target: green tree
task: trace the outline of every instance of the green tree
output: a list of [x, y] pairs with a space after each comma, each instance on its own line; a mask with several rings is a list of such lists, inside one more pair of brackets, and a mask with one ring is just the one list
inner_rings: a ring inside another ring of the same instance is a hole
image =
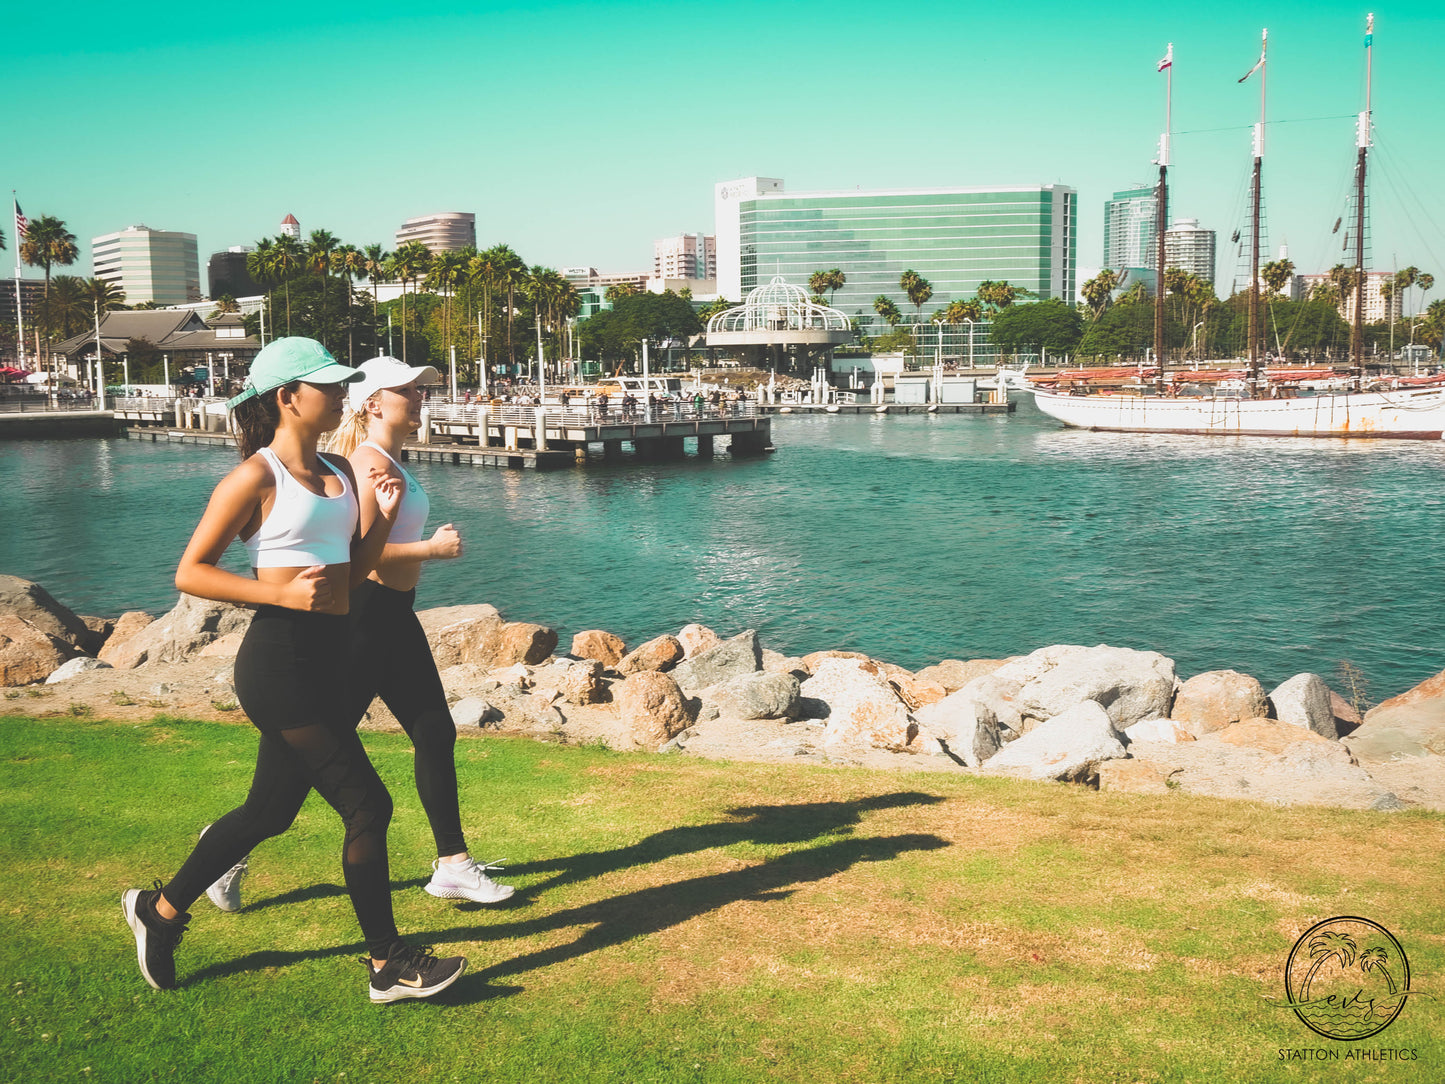
[[1100, 271], [1095, 277], [1085, 281], [1080, 290], [1089, 309], [1091, 320], [1097, 320], [1110, 305], [1113, 293], [1119, 282], [1119, 274], [1107, 268]]
[[930, 283], [916, 272], [910, 269], [903, 272], [900, 277], [899, 283], [911, 303], [915, 305], [917, 319], [921, 322], [921, 314], [922, 306], [932, 297], [933, 289]]
[[1030, 292], [1005, 281], [983, 280], [977, 289], [976, 296], [988, 312], [996, 313], [1015, 303], [1020, 298], [1032, 296]]
[[[402, 324], [404, 329], [409, 327], [407, 315], [407, 284], [414, 286], [426, 275], [432, 259], [430, 251], [421, 242], [413, 241], [402, 245], [391, 255], [388, 265], [388, 276], [402, 282], [401, 308], [402, 312]], [[407, 361], [407, 336], [403, 334], [403, 362]]]
[[1295, 270], [1295, 264], [1287, 258], [1282, 258], [1263, 264], [1260, 269], [1260, 276], [1271, 296], [1280, 294], [1285, 286], [1292, 280]]
[[1084, 321], [1077, 309], [1061, 299], [1045, 299], [1031, 304], [1010, 306], [994, 316], [991, 334], [992, 341], [1002, 349], [1013, 352], [1030, 347], [1056, 353], [1072, 353], [1078, 346], [1084, 334]]
[[43, 215], [29, 221], [25, 237], [20, 246], [19, 252], [22, 262], [33, 267], [43, 267], [45, 275], [45, 292], [48, 297], [53, 265], [68, 266], [74, 263], [79, 256], [75, 236], [68, 230], [64, 221], [50, 215]]
[[[315, 273], [321, 277], [321, 324], [326, 326], [327, 285], [337, 262], [337, 255], [340, 244], [339, 239], [325, 229], [310, 232], [303, 259], [305, 269]], [[331, 344], [323, 339], [321, 343], [329, 348]]]
[[873, 302], [873, 310], [892, 327], [896, 327], [902, 318], [902, 314], [895, 303], [885, 295], [879, 295]]

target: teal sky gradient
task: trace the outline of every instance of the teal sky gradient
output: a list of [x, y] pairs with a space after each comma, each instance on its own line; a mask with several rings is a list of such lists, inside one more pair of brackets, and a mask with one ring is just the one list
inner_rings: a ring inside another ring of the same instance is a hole
[[[1364, 7], [1326, 2], [1101, 8], [1082, 4], [805, 4], [765, 3], [400, 5], [260, 2], [215, 10], [169, 2], [126, 6], [28, 4], [8, 15], [10, 103], [0, 120], [0, 186], [15, 189], [26, 213], [62, 216], [82, 243], [77, 271], [89, 274], [89, 238], [136, 223], [198, 234], [203, 265], [210, 252], [275, 233], [285, 213], [358, 244], [386, 243], [404, 218], [440, 210], [475, 211], [480, 245], [507, 241], [530, 262], [621, 270], [650, 267], [653, 238], [712, 228], [713, 183], [754, 174], [784, 178], [789, 190], [1065, 182], [1079, 189], [1081, 268], [1101, 264], [1103, 202], [1114, 190], [1154, 179], [1155, 144], [1163, 124], [1164, 80], [1154, 64], [1175, 43], [1172, 211], [1218, 231], [1224, 290], [1236, 266], [1227, 235], [1245, 223], [1250, 127], [1259, 114], [1258, 77], [1236, 84], [1257, 57], [1261, 26], [1270, 28], [1265, 204], [1270, 251], [1286, 241], [1300, 271], [1323, 270], [1345, 258], [1329, 228], [1344, 211], [1353, 162], [1353, 116], [1362, 108]], [[1445, 272], [1445, 112], [1441, 112], [1445, 6], [1415, 0], [1376, 10], [1371, 265]]]

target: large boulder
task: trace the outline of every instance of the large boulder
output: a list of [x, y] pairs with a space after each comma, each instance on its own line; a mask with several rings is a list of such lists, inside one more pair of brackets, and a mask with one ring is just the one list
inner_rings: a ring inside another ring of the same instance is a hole
[[92, 634], [82, 619], [58, 601], [41, 585], [15, 576], [0, 575], [0, 614], [17, 617], [46, 635], [64, 642], [73, 648], [83, 649]]
[[717, 708], [719, 715], [740, 719], [774, 719], [795, 718], [798, 714], [801, 696], [799, 680], [791, 674], [763, 672], [740, 675], [719, 684], [706, 691], [706, 700]]
[[691, 724], [692, 720], [680, 687], [670, 675], [655, 671], [641, 671], [633, 674], [614, 688], [624, 739], [636, 748], [656, 750]]
[[[1048, 720], [1085, 701], [1092, 701], [1103, 707], [1116, 728], [1126, 727], [1145, 718], [1168, 715], [1176, 682], [1174, 662], [1159, 653], [1100, 645], [1065, 655], [1052, 667], [1024, 685], [1017, 697], [1022, 715], [1040, 720]], [[1008, 670], [1006, 665], [995, 672], [993, 677]]]
[[915, 677], [922, 681], [934, 682], [940, 685], [949, 693], [956, 692], [976, 678], [992, 673], [1004, 665], [1007, 660], [987, 659], [976, 660], [943, 660], [936, 664], [918, 671]]
[[133, 669], [147, 663], [169, 663], [185, 661], [199, 654], [202, 649], [219, 638], [248, 629], [252, 616], [250, 609], [182, 594], [173, 609], [112, 649], [110, 643], [102, 653], [102, 659], [117, 669]]
[[492, 660], [493, 666], [506, 666], [519, 663], [530, 666], [539, 665], [551, 656], [558, 643], [558, 634], [553, 628], [532, 623], [517, 622], [504, 624], [498, 635]]
[[1031, 779], [1091, 783], [1097, 780], [1101, 762], [1127, 755], [1108, 711], [1093, 699], [1084, 699], [1042, 722], [1021, 737], [1004, 747], [982, 766], [986, 773], [1012, 775]]
[[1183, 682], [1175, 696], [1172, 710], [1163, 713], [1184, 725], [1196, 737], [1225, 728], [1244, 719], [1267, 715], [1267, 703], [1263, 686], [1254, 677], [1232, 670], [1218, 670], [1198, 674]]
[[153, 623], [155, 619], [149, 613], [142, 611], [126, 611], [115, 621], [110, 634], [103, 644], [97, 656], [100, 660], [113, 664], [114, 659], [121, 656], [126, 644], [144, 629]]
[[802, 683], [800, 691], [804, 698], [825, 703], [828, 710], [823, 737], [823, 745], [862, 744], [883, 748], [901, 748], [911, 744], [918, 731], [905, 706], [887, 680], [870, 660], [835, 657], [820, 658], [812, 676]]
[[984, 700], [961, 689], [938, 701], [925, 705], [917, 711], [915, 717], [921, 730], [941, 740], [949, 753], [962, 760], [970, 767], [976, 768], [996, 754], [1004, 741], [1003, 732], [996, 714]]
[[14, 614], [0, 614], [0, 686], [18, 686], [43, 681], [77, 654], [77, 649], [68, 641], [46, 632]]
[[616, 668], [619, 673], [627, 675], [643, 671], [668, 671], [683, 659], [683, 648], [678, 639], [670, 635], [663, 635], [646, 642], [624, 657], [617, 663]]
[[809, 673], [815, 673], [819, 663], [825, 659], [850, 659], [878, 664], [867, 655], [859, 652], [833, 649], [810, 652], [802, 657], [802, 661]]
[[588, 658], [568, 664], [558, 678], [555, 687], [562, 697], [572, 704], [585, 705], [599, 703], [607, 697], [602, 677], [604, 668], [600, 660]]
[[[1445, 687], [1440, 687], [1440, 674], [1406, 693], [1386, 701], [1367, 712], [1363, 723], [1342, 740], [1361, 764], [1384, 763], [1418, 757], [1445, 757]], [[1439, 692], [1419, 691], [1427, 687], [1440, 688]]]
[[430, 643], [438, 668], [444, 668], [465, 664], [488, 667], [493, 664], [498, 640], [505, 623], [495, 608], [486, 603], [436, 608], [418, 611], [417, 616]]
[[1331, 691], [1320, 676], [1312, 673], [1301, 673], [1280, 684], [1268, 695], [1274, 710], [1274, 717], [1283, 722], [1304, 728], [1329, 739], [1336, 739], [1338, 735], [1333, 708]]
[[1220, 797], [1241, 798], [1281, 805], [1309, 804], [1361, 809], [1394, 809], [1403, 804], [1393, 793], [1353, 761], [1345, 746], [1299, 726], [1265, 718], [1247, 719], [1194, 741], [1175, 744], [1136, 741], [1130, 747], [1130, 756], [1153, 767], [1171, 786], [1184, 792]]
[[718, 645], [722, 640], [712, 628], [695, 623], [684, 626], [679, 632], [677, 638], [683, 649], [685, 658], [692, 658]]
[[1144, 719], [1126, 728], [1123, 732], [1129, 743], [1147, 741], [1175, 743], [1196, 740], [1194, 734], [1181, 722], [1171, 719]]
[[683, 661], [670, 672], [679, 686], [690, 691], [701, 690], [734, 677], [760, 670], [762, 662], [761, 647], [755, 630], [748, 630], [722, 642], [694, 657]]
[[603, 630], [587, 630], [575, 634], [572, 641], [570, 654], [579, 658], [596, 660], [607, 668], [615, 668], [626, 653], [625, 644], [622, 638]]
[[940, 701], [947, 696], [948, 692], [942, 684], [930, 680], [922, 679], [906, 671], [901, 672], [890, 670], [886, 671], [887, 679], [903, 701], [912, 710], [916, 710], [926, 705]]

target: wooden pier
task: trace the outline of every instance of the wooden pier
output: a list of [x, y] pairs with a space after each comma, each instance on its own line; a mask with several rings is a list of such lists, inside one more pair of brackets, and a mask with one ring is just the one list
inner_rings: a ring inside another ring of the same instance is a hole
[[967, 414], [976, 415], [1008, 414], [1015, 411], [1016, 403], [1011, 401], [1003, 403], [892, 403], [876, 404], [872, 402], [831, 404], [787, 403], [764, 404], [758, 407], [760, 412], [769, 415], [816, 415], [820, 414], [873, 415]]

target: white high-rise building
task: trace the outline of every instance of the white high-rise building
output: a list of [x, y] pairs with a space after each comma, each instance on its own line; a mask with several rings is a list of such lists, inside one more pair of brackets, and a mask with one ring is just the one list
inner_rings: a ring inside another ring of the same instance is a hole
[[118, 232], [91, 238], [93, 276], [115, 284], [124, 291], [126, 304], [149, 302], [164, 306], [185, 304], [201, 300], [197, 238], [194, 234], [154, 230], [142, 225], [135, 225]]
[[715, 279], [717, 274], [717, 248], [715, 236], [694, 233], [654, 240], [654, 255], [653, 278], [662, 280], [677, 279], [702, 280]]
[[1165, 231], [1165, 268], [1180, 268], [1212, 284], [1215, 280], [1215, 264], [1216, 236], [1214, 231], [1201, 228], [1197, 219], [1178, 219]]
[[455, 251], [469, 247], [475, 247], [476, 241], [475, 214], [466, 212], [443, 212], [407, 219], [395, 234], [395, 244], [398, 248], [410, 242], [419, 242], [434, 254], [445, 251]]
[[715, 223], [716, 273], [718, 296], [740, 302], [743, 298], [741, 251], [741, 204], [768, 193], [781, 193], [785, 185], [782, 179], [759, 177], [753, 177], [715, 184]]
[[1116, 271], [1132, 268], [1154, 269], [1157, 265], [1157, 193], [1153, 187], [1140, 186], [1136, 188], [1118, 191], [1105, 205], [1104, 242], [1104, 267]]

